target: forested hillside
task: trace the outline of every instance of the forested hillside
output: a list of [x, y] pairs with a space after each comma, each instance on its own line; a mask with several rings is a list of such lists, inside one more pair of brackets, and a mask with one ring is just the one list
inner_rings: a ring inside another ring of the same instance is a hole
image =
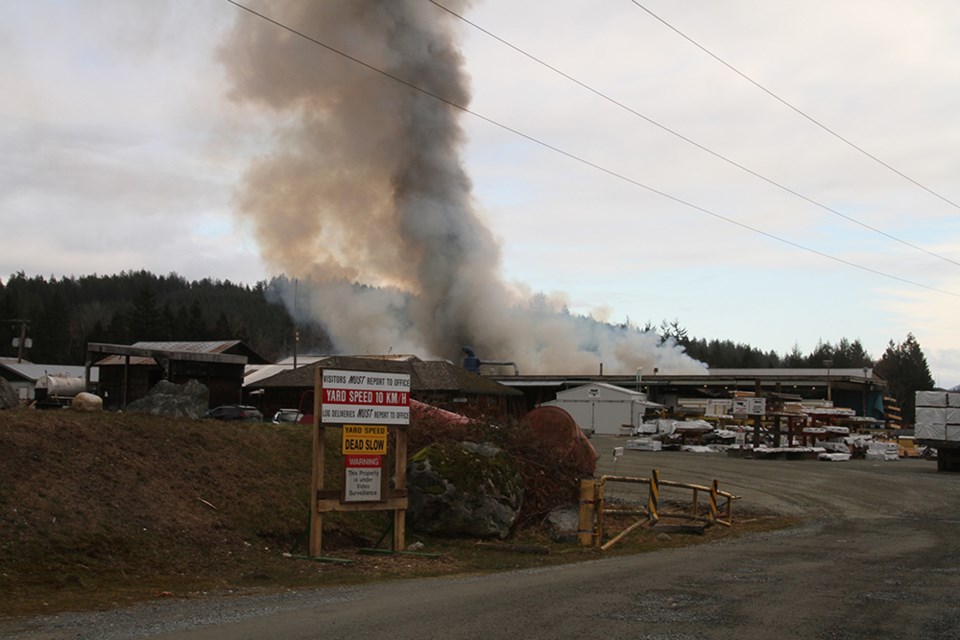
[[[277, 293], [290, 283], [282, 277], [251, 286], [218, 280], [189, 281], [176, 274], [158, 276], [142, 270], [114, 275], [53, 278], [15, 274], [0, 283], [0, 357], [17, 355], [13, 342], [25, 325], [33, 346], [24, 355], [30, 361], [49, 364], [83, 364], [86, 342], [129, 344], [138, 341], [240, 339], [268, 359], [275, 360], [293, 353], [294, 322]], [[886, 350], [877, 361], [867, 353], [858, 339], [841, 338], [836, 344], [822, 341], [807, 355], [796, 346], [782, 355], [729, 340], [694, 338], [676, 321], [639, 327], [627, 322], [615, 328], [624, 331], [651, 331], [684, 347], [688, 354], [714, 368], [823, 368], [829, 365], [834, 369], [872, 367], [888, 381], [888, 388], [910, 415], [914, 390], [933, 388], [934, 383], [921, 347], [911, 333], [899, 344], [891, 339]], [[320, 325], [302, 322], [298, 323], [300, 353], [332, 353], [334, 347]]]
[[[96, 275], [66, 278], [25, 277], [21, 272], [0, 283], [0, 356], [17, 355], [11, 341], [20, 334], [22, 321], [27, 322], [27, 334], [33, 344], [25, 356], [33, 362], [60, 364], [81, 364], [86, 342], [98, 342], [125, 344], [145, 340], [210, 340], [241, 339], [269, 360], [292, 354], [293, 321], [286, 309], [271, 293], [272, 283], [260, 282], [253, 287], [220, 280], [189, 281], [175, 274], [159, 276], [143, 271], [106, 276]], [[326, 335], [318, 327], [300, 325], [301, 349], [326, 352], [330, 347]]]

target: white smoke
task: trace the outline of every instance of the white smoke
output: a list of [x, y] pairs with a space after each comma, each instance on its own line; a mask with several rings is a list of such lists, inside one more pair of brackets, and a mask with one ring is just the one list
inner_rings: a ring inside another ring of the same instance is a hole
[[[274, 110], [280, 121], [275, 149], [252, 164], [237, 197], [240, 214], [253, 223], [264, 260], [273, 268], [299, 279], [297, 308], [324, 326], [340, 353], [412, 353], [425, 357], [459, 358], [461, 345], [471, 345], [483, 359], [515, 361], [523, 372], [596, 372], [601, 362], [608, 373], [630, 373], [640, 367], [678, 372], [702, 371], [704, 367], [655, 334], [623, 329], [565, 313], [559, 300], [530, 295], [523, 287], [507, 285], [500, 272], [500, 246], [477, 212], [461, 157], [464, 140], [459, 110], [254, 16], [241, 15], [220, 50], [236, 100]], [[445, 100], [464, 106], [470, 101], [466, 77], [451, 15], [422, 0], [277, 0], [265, 10], [278, 21]], [[448, 2], [451, 8], [461, 12], [468, 2]], [[293, 307], [292, 291], [284, 296]]]

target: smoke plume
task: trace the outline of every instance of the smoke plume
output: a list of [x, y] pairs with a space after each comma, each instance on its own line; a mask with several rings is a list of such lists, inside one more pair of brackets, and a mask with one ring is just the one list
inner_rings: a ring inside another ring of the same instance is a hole
[[[252, 224], [266, 265], [299, 280], [296, 308], [322, 324], [341, 353], [412, 353], [425, 357], [459, 358], [461, 345], [472, 345], [483, 359], [516, 361], [522, 372], [595, 372], [602, 361], [606, 372], [634, 372], [638, 366], [671, 371], [702, 370], [703, 366], [655, 335], [621, 329], [563, 312], [562, 301], [535, 295], [501, 278], [499, 244], [480, 216], [461, 157], [465, 136], [458, 120], [462, 113], [442, 100], [466, 106], [470, 96], [453, 16], [422, 0], [276, 0], [263, 9], [274, 20], [444, 100], [434, 98], [255, 16], [241, 14], [219, 50], [236, 100], [274, 112], [277, 122], [275, 148], [251, 164], [236, 198], [240, 214]], [[449, 8], [462, 12], [469, 2], [448, 0]], [[292, 290], [284, 296], [293, 307]]]

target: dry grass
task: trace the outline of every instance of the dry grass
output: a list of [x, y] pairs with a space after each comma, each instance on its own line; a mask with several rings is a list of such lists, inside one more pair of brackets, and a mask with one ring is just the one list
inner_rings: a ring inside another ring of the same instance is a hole
[[[484, 572], [598, 558], [598, 551], [551, 543], [532, 526], [517, 533], [513, 544], [539, 545], [550, 551], [547, 555], [501, 552], [478, 546], [474, 540], [446, 540], [409, 534], [407, 542], [422, 541], [427, 555], [361, 553], [359, 549], [376, 545], [391, 526], [390, 512], [325, 516], [324, 553], [343, 562], [319, 562], [303, 559], [311, 451], [310, 428], [297, 425], [230, 424], [213, 421], [181, 421], [129, 414], [75, 414], [71, 412], [0, 411], [0, 594], [0, 617], [117, 606], [155, 597], [186, 597], [212, 591], [257, 591], [321, 586], [369, 580]], [[713, 528], [703, 536], [675, 536], [658, 540], [655, 532], [637, 532], [609, 553], [632, 553], [681, 544], [700, 543], [753, 530], [787, 526], [785, 520], [758, 519], [732, 529]], [[327, 482], [336, 483], [336, 469]]]

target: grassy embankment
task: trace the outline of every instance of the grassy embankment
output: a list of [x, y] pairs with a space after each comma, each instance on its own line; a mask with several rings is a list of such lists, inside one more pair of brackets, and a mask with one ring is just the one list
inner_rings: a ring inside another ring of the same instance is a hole
[[[600, 552], [550, 542], [534, 527], [523, 528], [510, 543], [542, 546], [549, 554], [495, 552], [473, 540], [445, 540], [408, 533], [407, 542], [423, 541], [425, 555], [362, 554], [358, 549], [379, 543], [390, 526], [390, 513], [340, 514], [325, 517], [324, 552], [351, 563], [320, 563], [303, 559], [308, 512], [311, 436], [309, 427], [294, 425], [241, 424], [177, 420], [130, 414], [78, 414], [68, 411], [0, 411], [0, 594], [0, 616], [119, 606], [154, 597], [190, 597], [213, 591], [247, 591], [315, 587], [367, 580], [484, 572], [596, 558]], [[671, 546], [700, 543], [749, 531], [784, 526], [783, 520], [754, 518], [731, 529], [714, 527], [703, 536], [670, 536], [669, 541], [649, 531], [633, 534], [612, 553], [634, 553]], [[337, 465], [329, 464], [328, 486], [339, 486]], [[338, 451], [338, 444], [332, 441], [328, 451]]]

